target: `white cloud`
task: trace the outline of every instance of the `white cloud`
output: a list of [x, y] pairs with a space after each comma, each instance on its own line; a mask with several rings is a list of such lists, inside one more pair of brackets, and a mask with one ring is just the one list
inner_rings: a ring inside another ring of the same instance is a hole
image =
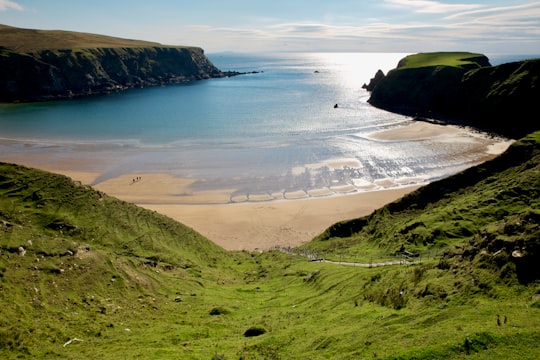
[[208, 48], [220, 50], [234, 48], [279, 50], [366, 51], [389, 51], [406, 52], [452, 50], [461, 50], [483, 52], [506, 52], [537, 53], [540, 48], [540, 2], [517, 5], [489, 6], [476, 4], [446, 4], [441, 1], [415, 0], [385, 0], [385, 4], [401, 9], [406, 12], [433, 16], [407, 16], [396, 21], [396, 17], [378, 16], [350, 21], [339, 24], [322, 21], [303, 21], [293, 22], [259, 21], [255, 27], [253, 23], [216, 27], [209, 25], [183, 27], [184, 30], [176, 33], [189, 34], [189, 40]]
[[509, 41], [515, 46], [521, 45], [526, 52], [532, 52], [540, 37], [540, 27], [526, 23], [506, 24], [502, 26], [495, 26], [481, 22], [475, 16], [425, 22], [394, 23], [375, 21], [360, 25], [332, 25], [313, 22], [311, 23], [296, 22], [274, 24], [255, 28], [242, 26], [232, 27], [214, 27], [206, 25], [185, 27], [180, 33], [190, 34], [190, 40], [204, 47], [209, 47], [214, 50], [224, 50], [234, 48], [250, 48], [255, 50], [278, 49], [344, 51], [356, 50], [365, 51], [395, 51], [399, 52], [436, 51], [443, 49], [456, 50], [484, 51], [496, 46], [502, 46]]
[[446, 4], [438, 1], [424, 0], [386, 0], [384, 1], [388, 6], [396, 8], [404, 8], [411, 9], [415, 12], [419, 13], [436, 14], [440, 13], [459, 12], [480, 8], [482, 6], [478, 4]]
[[512, 6], [507, 6], [490, 8], [453, 14], [447, 17], [448, 20], [473, 19], [477, 22], [483, 22], [497, 24], [518, 23], [527, 20], [536, 22], [537, 24], [540, 23], [540, 3], [531, 3], [527, 4], [524, 4]]
[[0, 11], [4, 11], [12, 9], [21, 11], [25, 9], [20, 5], [15, 2], [8, 0], [0, 0]]

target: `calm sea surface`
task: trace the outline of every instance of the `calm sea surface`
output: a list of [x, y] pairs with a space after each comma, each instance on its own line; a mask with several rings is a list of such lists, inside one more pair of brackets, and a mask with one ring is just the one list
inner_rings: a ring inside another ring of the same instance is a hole
[[[206, 180], [196, 184], [200, 189], [219, 188], [235, 188], [237, 194], [262, 194], [348, 187], [353, 191], [378, 188], [382, 184], [398, 186], [427, 181], [447, 176], [471, 165], [475, 160], [469, 153], [476, 144], [472, 141], [427, 140], [382, 142], [370, 139], [367, 134], [411, 122], [409, 118], [376, 109], [368, 104], [369, 93], [361, 88], [381, 68], [386, 74], [405, 54], [344, 53], [299, 53], [293, 54], [263, 55], [214, 54], [208, 56], [221, 70], [254, 71], [259, 72], [230, 78], [205, 80], [174, 86], [135, 89], [112, 95], [65, 101], [24, 104], [0, 105], [0, 138], [5, 139], [0, 146], [0, 156], [18, 154], [48, 154], [59, 161], [75, 158], [73, 167], [104, 173], [99, 181], [124, 173], [165, 172], [180, 176]], [[471, 138], [479, 138], [481, 134], [471, 134]], [[84, 168], [89, 162], [93, 169]]]

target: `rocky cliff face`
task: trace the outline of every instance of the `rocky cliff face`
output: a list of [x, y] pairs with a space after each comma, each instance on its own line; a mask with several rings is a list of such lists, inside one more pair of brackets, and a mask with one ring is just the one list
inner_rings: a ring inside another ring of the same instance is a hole
[[128, 88], [168, 84], [231, 75], [222, 72], [211, 63], [200, 48], [189, 47], [144, 46], [146, 47], [122, 47], [42, 50], [31, 52], [19, 52], [0, 47], [0, 102], [28, 101], [49, 100], [108, 93]]
[[486, 67], [465, 73], [462, 79], [458, 93], [456, 108], [456, 113], [484, 127], [491, 128], [514, 137], [521, 137], [540, 128], [540, 111], [537, 103], [540, 99], [540, 59], [503, 64], [495, 67]]
[[494, 67], [479, 61], [478, 66], [459, 67], [440, 65], [396, 68], [383, 77], [379, 73], [366, 88], [372, 92], [369, 101], [372, 105], [388, 110], [408, 115], [441, 120], [449, 122], [465, 122], [512, 137], [520, 137], [540, 128], [540, 116], [536, 102], [540, 97], [540, 59], [498, 65]]

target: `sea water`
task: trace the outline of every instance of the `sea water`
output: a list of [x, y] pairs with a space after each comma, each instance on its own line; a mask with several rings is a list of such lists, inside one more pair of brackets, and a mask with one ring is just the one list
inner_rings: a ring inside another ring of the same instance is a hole
[[233, 189], [231, 196], [242, 194], [246, 195], [303, 192], [307, 195], [321, 189], [324, 195], [336, 191], [360, 191], [432, 181], [464, 169], [477, 159], [470, 156], [474, 141], [454, 142], [443, 139], [430, 139], [410, 141], [377, 141], [370, 137], [371, 133], [411, 123], [410, 118], [381, 110], [368, 105], [369, 93], [361, 87], [380, 69], [387, 73], [407, 54], [385, 53], [297, 53], [254, 55], [224, 53], [207, 55], [219, 69], [247, 72], [239, 76], [190, 82], [171, 86], [134, 89], [109, 95], [62, 101], [0, 105], [0, 138], [7, 139], [0, 146], [0, 161], [3, 153], [48, 154], [59, 161], [68, 157], [82, 160], [72, 162], [74, 167], [92, 163], [94, 169], [75, 169], [99, 171], [102, 175], [96, 183], [123, 173], [169, 173], [181, 177], [201, 179], [193, 185], [200, 190], [219, 188]]

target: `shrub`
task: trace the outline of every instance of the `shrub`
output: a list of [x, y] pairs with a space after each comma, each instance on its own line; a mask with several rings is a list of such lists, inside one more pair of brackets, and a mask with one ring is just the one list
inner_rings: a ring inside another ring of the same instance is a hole
[[266, 329], [261, 326], [252, 326], [244, 332], [244, 336], [247, 337], [254, 337], [262, 335], [266, 333], [267, 331]]

